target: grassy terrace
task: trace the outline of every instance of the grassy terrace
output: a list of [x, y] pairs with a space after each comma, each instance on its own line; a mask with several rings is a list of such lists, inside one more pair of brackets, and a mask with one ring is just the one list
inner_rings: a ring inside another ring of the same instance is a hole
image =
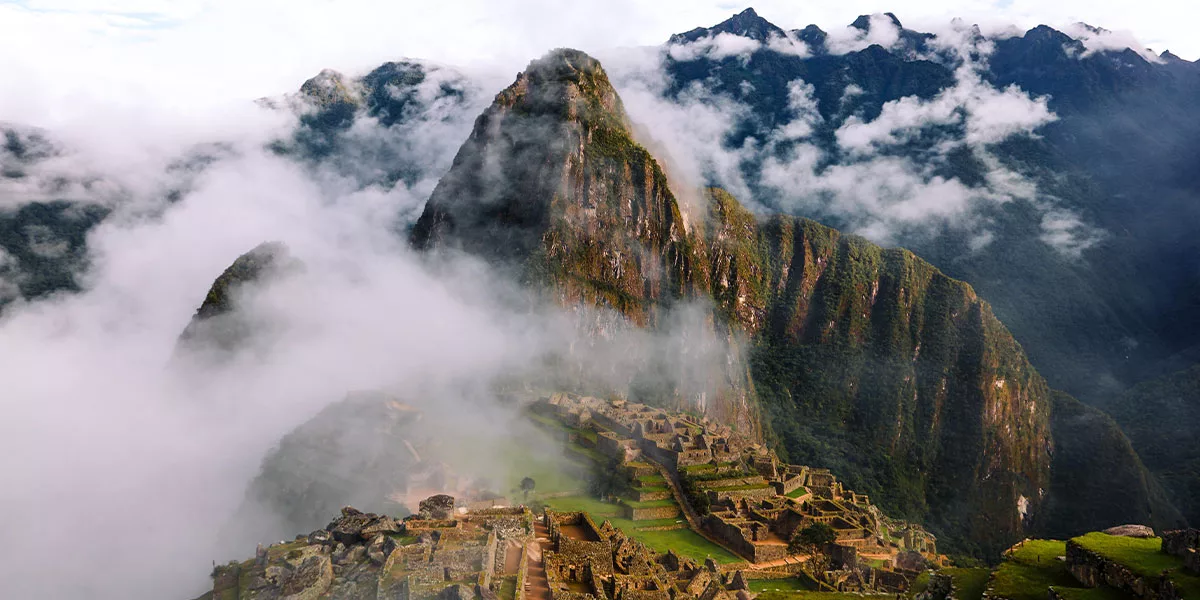
[[1184, 573], [1182, 559], [1161, 552], [1161, 538], [1135, 538], [1112, 536], [1098, 532], [1094, 532], [1074, 539], [1080, 546], [1126, 567], [1150, 581], [1155, 581], [1163, 571], [1167, 572], [1183, 598], [1200, 600], [1200, 577]]
[[622, 503], [633, 508], [654, 508], [672, 506], [676, 506], [675, 500], [669, 499], [640, 502], [626, 499], [622, 499]]
[[606, 503], [583, 495], [549, 499], [545, 502], [550, 509], [561, 511], [587, 511], [598, 523], [607, 520], [630, 536], [640, 541], [653, 550], [660, 552], [665, 552], [672, 549], [681, 556], [701, 561], [710, 556], [720, 564], [744, 562], [740, 558], [721, 547], [709, 541], [688, 528], [664, 531], [647, 531], [646, 528], [667, 526], [676, 524], [676, 519], [667, 519], [635, 522], [621, 517], [621, 509], [618, 505]]
[[810, 492], [804, 487], [802, 486], [787, 494], [787, 497], [792, 498], [799, 498], [804, 495]]
[[[1103, 586], [1096, 588], [1084, 588], [1068, 573], [1065, 563], [1056, 558], [1065, 555], [1066, 542], [1055, 540], [1030, 540], [1008, 558], [994, 574], [992, 590], [994, 595], [1013, 600], [1044, 600], [1051, 586], [1068, 600], [1130, 600], [1130, 595], [1115, 589]], [[965, 592], [959, 600], [968, 600]], [[1184, 598], [1189, 597], [1185, 591]]]
[[948, 568], [941, 571], [951, 576], [957, 592], [956, 596], [958, 600], [981, 600], [991, 574], [991, 569], [983, 568]]
[[704, 488], [709, 491], [719, 492], [738, 491], [743, 491], [765, 489], [771, 487], [769, 484], [749, 484], [747, 485], [731, 486], [707, 488]]
[[652, 492], [660, 492], [667, 491], [670, 489], [664, 485], [662, 486], [650, 486], [634, 487], [634, 491], [647, 493]]

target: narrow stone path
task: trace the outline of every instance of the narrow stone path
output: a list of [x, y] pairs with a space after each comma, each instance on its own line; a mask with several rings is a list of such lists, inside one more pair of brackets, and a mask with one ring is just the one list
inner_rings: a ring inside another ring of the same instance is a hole
[[550, 600], [550, 592], [543, 559], [543, 550], [549, 547], [548, 530], [541, 520], [535, 521], [534, 539], [527, 547], [527, 554], [528, 568], [525, 583], [524, 600]]

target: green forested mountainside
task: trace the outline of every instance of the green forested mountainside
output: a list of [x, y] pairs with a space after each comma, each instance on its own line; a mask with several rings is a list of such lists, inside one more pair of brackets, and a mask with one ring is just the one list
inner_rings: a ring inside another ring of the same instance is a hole
[[1115, 421], [1102, 411], [1084, 404], [1061, 392], [1052, 392], [1051, 425], [1055, 440], [1052, 468], [1051, 491], [1044, 513], [1039, 516], [1036, 528], [1037, 536], [1068, 537], [1083, 531], [1104, 528], [1126, 522], [1146, 523], [1159, 531], [1183, 526], [1184, 519], [1159, 482], [1144, 466], [1140, 457]]
[[1114, 399], [1105, 407], [1126, 432], [1147, 467], [1156, 474], [1172, 499], [1191, 523], [1200, 522], [1200, 365], [1140, 384], [1122, 396]]
[[689, 205], [678, 200], [656, 160], [631, 138], [625, 114], [600, 65], [580, 52], [561, 50], [533, 62], [480, 118], [412, 233], [414, 244], [423, 249], [458, 248], [516, 268], [526, 281], [547, 285], [562, 304], [590, 303], [616, 309], [636, 323], [651, 326], [677, 301], [711, 300], [719, 323], [746, 334], [750, 341], [750, 380], [773, 445], [789, 460], [833, 467], [852, 485], [876, 497], [887, 510], [926, 521], [961, 550], [992, 556], [1029, 531], [1051, 486], [1051, 391], [1013, 338], [969, 285], [952, 279], [906, 250], [887, 250], [806, 219], [780, 216], [759, 220], [726, 192], [714, 188]]
[[[977, 59], [980, 78], [999, 89], [1015, 86], [1032, 97], [1044, 97], [1057, 118], [1037, 130], [1037, 136], [1016, 136], [986, 148], [1000, 163], [1037, 185], [1038, 195], [980, 209], [993, 240], [982, 249], [972, 247], [973, 233], [953, 230], [901, 232], [899, 241], [953, 277], [970, 282], [1016, 336], [1051, 384], [1095, 405], [1132, 384], [1160, 374], [1164, 359], [1179, 369], [1199, 360], [1200, 302], [1196, 300], [1200, 181], [1189, 161], [1200, 148], [1200, 122], [1195, 117], [1194, 98], [1200, 91], [1200, 65], [1165, 55], [1155, 62], [1130, 49], [1090, 52], [1081, 41], [1044, 25], [1018, 35], [992, 41]], [[766, 140], [791, 120], [790, 83], [809, 84], [819, 117], [810, 138], [834, 166], [845, 158], [837, 146], [836, 131], [854, 118], [869, 122], [892, 100], [932, 98], [955, 85], [960, 61], [924, 34], [903, 28], [893, 15], [899, 38], [892, 46], [873, 45], [847, 53], [830, 51], [825, 33], [815, 26], [786, 32], [748, 9], [719, 24], [674, 35], [667, 44], [693, 43], [721, 34], [743, 36], [763, 45], [739, 55], [667, 53], [668, 97], [689, 99], [697, 88], [714, 97], [738, 102], [749, 109], [724, 143], [730, 150], [743, 148], [747, 139]], [[1071, 210], [1096, 231], [1089, 247], [1076, 256], [1060, 252], [1044, 240], [1045, 205]], [[763, 157], [755, 157], [739, 165], [756, 201], [840, 227], [852, 225], [837, 209], [810, 203], [793, 206], [769, 186], [759, 185]], [[966, 150], [927, 165], [938, 175], [973, 187], [982, 186], [991, 167]], [[939, 125], [926, 128], [895, 153], [924, 163], [932, 147], [961, 141], [964, 132]], [[808, 54], [789, 53], [770, 41], [786, 34], [806, 43]], [[861, 16], [852, 26], [866, 32], [873, 21]]]

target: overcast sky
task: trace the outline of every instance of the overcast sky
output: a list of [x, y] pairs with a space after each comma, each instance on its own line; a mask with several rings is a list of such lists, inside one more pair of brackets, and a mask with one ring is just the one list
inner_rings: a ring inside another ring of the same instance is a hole
[[[352, 70], [366, 69], [390, 58], [410, 57], [517, 72], [531, 58], [552, 47], [570, 46], [597, 53], [611, 47], [660, 44], [672, 33], [714, 24], [752, 4], [688, 0], [554, 2], [547, 0], [455, 0], [382, 2], [367, 0], [0, 0], [0, 75], [6, 89], [0, 100], [0, 120], [42, 121], [48, 124], [72, 111], [82, 111], [82, 100], [140, 104], [154, 100], [182, 108], [287, 92], [324, 67]], [[1200, 42], [1191, 29], [1200, 16], [1200, 3], [1182, 0], [1145, 0], [1136, 3], [1114, 0], [845, 0], [835, 3], [795, 0], [757, 0], [753, 5], [762, 16], [789, 30], [814, 22], [826, 29], [846, 26], [856, 15], [892, 10], [910, 28], [935, 28], [957, 15], [973, 22], [1012, 23], [1024, 29], [1040, 23], [1061, 26], [1081, 21], [1115, 30], [1127, 30], [1157, 52], [1167, 48], [1188, 59], [1200, 58]]]

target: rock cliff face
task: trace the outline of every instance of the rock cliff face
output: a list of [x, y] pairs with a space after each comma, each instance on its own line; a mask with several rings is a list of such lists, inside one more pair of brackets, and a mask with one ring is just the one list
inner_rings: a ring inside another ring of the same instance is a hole
[[941, 530], [967, 534], [984, 552], [998, 551], [1006, 541], [1022, 535], [1048, 487], [1050, 461], [1049, 390], [1012, 337], [968, 284], [953, 280], [904, 249], [887, 250], [806, 219], [778, 216], [759, 223], [727, 193], [714, 189], [709, 222], [716, 224], [706, 243], [711, 271], [712, 295], [720, 313], [754, 336], [752, 377], [778, 442], [792, 461], [817, 462], [858, 474], [852, 485], [864, 488], [903, 513], [924, 517]]
[[471, 135], [456, 157], [452, 168], [438, 185], [411, 234], [416, 247], [448, 246], [516, 264], [524, 280], [553, 284], [565, 303], [584, 302], [612, 306], [640, 325], [653, 323], [659, 307], [704, 288], [703, 271], [678, 203], [655, 159], [633, 140], [623, 106], [598, 61], [576, 50], [558, 50], [532, 64], [477, 120]]
[[724, 191], [711, 189], [705, 196], [706, 210], [686, 214], [657, 161], [635, 141], [620, 101], [599, 64], [581, 52], [561, 50], [531, 64], [481, 117], [414, 228], [411, 239], [418, 248], [455, 248], [511, 266], [524, 281], [548, 287], [564, 305], [598, 305], [616, 309], [640, 326], [654, 326], [665, 309], [682, 300], [711, 301], [714, 325], [750, 338], [748, 390], [756, 391], [778, 448], [793, 461], [811, 461], [856, 475], [850, 485], [880, 495], [887, 509], [930, 521], [942, 531], [970, 539], [974, 550], [997, 551], [1020, 538], [1048, 488], [1050, 463], [1049, 390], [1017, 344], [971, 287], [948, 277], [905, 250], [886, 250], [805, 219], [778, 216], [761, 222]]

